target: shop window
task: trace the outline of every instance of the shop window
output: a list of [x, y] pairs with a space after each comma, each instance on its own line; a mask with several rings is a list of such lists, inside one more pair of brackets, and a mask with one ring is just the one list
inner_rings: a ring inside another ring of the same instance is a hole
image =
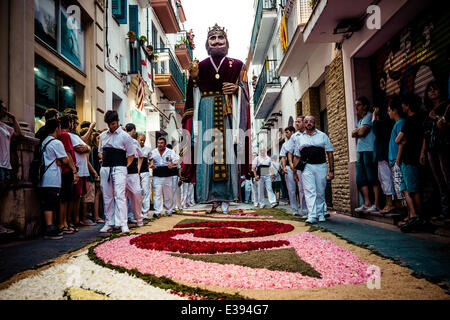
[[45, 111], [50, 108], [55, 108], [61, 112], [67, 108], [71, 108], [76, 109], [76, 82], [72, 79], [56, 69], [56, 68], [49, 64], [39, 56], [35, 56], [35, 66], [34, 70], [35, 80], [35, 117], [40, 118], [44, 115]]
[[81, 70], [85, 72], [85, 29], [83, 23], [75, 19], [74, 10], [67, 10], [72, 9], [65, 1], [59, 0], [40, 0], [35, 2], [34, 8], [35, 20], [35, 36], [37, 38]]

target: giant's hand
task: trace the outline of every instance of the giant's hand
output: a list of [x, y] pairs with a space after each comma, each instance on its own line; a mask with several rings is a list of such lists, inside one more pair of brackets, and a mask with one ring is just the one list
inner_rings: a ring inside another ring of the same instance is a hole
[[198, 66], [199, 61], [200, 60], [196, 59], [190, 64], [189, 69], [189, 73], [192, 78], [197, 78], [199, 73], [199, 64]]
[[224, 82], [223, 85], [222, 89], [225, 95], [226, 94], [233, 94], [237, 91], [238, 87], [236, 84], [232, 83]]

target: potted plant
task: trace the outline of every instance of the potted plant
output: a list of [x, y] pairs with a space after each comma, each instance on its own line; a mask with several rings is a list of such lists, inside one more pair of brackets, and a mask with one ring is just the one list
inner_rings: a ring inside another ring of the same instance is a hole
[[152, 45], [147, 45], [145, 48], [145, 50], [149, 56], [149, 59], [152, 64], [154, 62], [156, 58], [154, 53], [153, 51], [154, 49]]
[[136, 38], [136, 32], [132, 31], [128, 31], [127, 35], [130, 43], [131, 43], [131, 44], [135, 42]]
[[143, 36], [140, 36], [138, 40], [141, 45], [145, 45], [143, 44], [148, 41], [148, 40], [145, 36], [141, 35]]

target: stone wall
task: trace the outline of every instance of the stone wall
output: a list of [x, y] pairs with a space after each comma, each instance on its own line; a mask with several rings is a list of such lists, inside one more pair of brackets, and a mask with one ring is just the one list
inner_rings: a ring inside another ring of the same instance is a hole
[[345, 95], [344, 78], [342, 56], [340, 51], [333, 60], [325, 69], [325, 83], [328, 124], [329, 137], [334, 148], [335, 177], [332, 183], [333, 209], [342, 212], [350, 212], [350, 185], [348, 165], [349, 160], [348, 147], [346, 110]]
[[302, 113], [302, 115], [306, 116], [311, 115], [315, 117], [316, 121], [316, 127], [320, 129], [320, 96], [319, 87], [310, 87], [303, 95], [301, 99]]

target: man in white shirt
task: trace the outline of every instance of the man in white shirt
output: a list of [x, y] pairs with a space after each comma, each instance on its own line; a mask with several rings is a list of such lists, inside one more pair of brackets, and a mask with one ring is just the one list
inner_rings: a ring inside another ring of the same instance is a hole
[[149, 167], [149, 163], [151, 160], [151, 154], [152, 150], [149, 146], [145, 146], [146, 138], [145, 134], [139, 134], [137, 140], [139, 143], [141, 148], [142, 158], [143, 158], [140, 170], [140, 178], [142, 190], [142, 215], [144, 219], [149, 219], [150, 201], [152, 191], [151, 182], [151, 176]]
[[[13, 124], [14, 128], [11, 127], [4, 122], [0, 121], [0, 194], [3, 194], [7, 186], [10, 182], [11, 178], [11, 169], [12, 169], [10, 161], [10, 144], [12, 136], [18, 136], [22, 135], [20, 127], [14, 115], [8, 112], [5, 105], [3, 101], [0, 100], [0, 119], [9, 118]], [[9, 234], [14, 233], [14, 230], [6, 228], [0, 225], [0, 234]]]
[[99, 231], [105, 233], [112, 232], [113, 226], [120, 227], [122, 232], [126, 233], [130, 231], [127, 224], [127, 216], [128, 210], [126, 196], [127, 168], [134, 159], [135, 149], [133, 140], [119, 125], [119, 120], [117, 112], [109, 110], [105, 114], [104, 120], [107, 124], [109, 129], [100, 135], [99, 152], [102, 156], [102, 167], [100, 171], [101, 188], [103, 193], [104, 204], [104, 208], [106, 219], [105, 226]]
[[127, 183], [126, 193], [130, 204], [128, 212], [128, 221], [134, 223], [135, 223], [139, 226], [143, 226], [142, 207], [142, 191], [140, 179], [140, 169], [143, 161], [143, 157], [140, 144], [134, 139], [137, 137], [136, 130], [136, 126], [132, 123], [128, 123], [125, 128], [127, 132], [132, 139], [135, 151], [134, 154], [134, 159], [132, 163], [128, 166]]
[[[252, 176], [251, 180], [252, 186], [252, 190], [251, 194], [253, 203], [255, 208], [258, 207], [259, 195], [258, 197], [259, 191], [258, 182], [256, 181], [254, 172], [252, 170], [251, 174]], [[252, 163], [257, 158], [258, 154], [255, 152], [253, 152], [252, 157]]]
[[164, 208], [167, 216], [172, 216], [172, 211], [174, 198], [173, 189], [173, 181], [171, 169], [176, 168], [180, 159], [180, 158], [173, 150], [166, 148], [166, 138], [160, 137], [157, 141], [157, 148], [152, 151], [152, 163], [151, 167], [153, 170], [154, 205], [155, 209], [154, 217], [161, 217], [164, 202]]
[[[181, 207], [181, 189], [179, 185], [180, 179], [180, 169], [181, 167], [179, 163], [176, 168], [177, 169], [173, 168], [172, 177], [173, 182], [172, 183], [173, 191], [174, 199], [173, 197], [173, 202], [171, 210], [172, 213], [177, 211], [176, 210]], [[173, 146], [169, 143], [166, 147], [173, 150]]]
[[[326, 212], [325, 191], [327, 180], [332, 180], [334, 177], [334, 159], [333, 154], [334, 150], [331, 144], [329, 137], [324, 133], [315, 128], [315, 120], [313, 116], [307, 116], [305, 119], [306, 129], [305, 133], [300, 136], [296, 142], [294, 151], [296, 167], [300, 170], [303, 169], [302, 178], [308, 212], [306, 223], [316, 223], [318, 218], [320, 223], [326, 221], [325, 216]], [[330, 166], [329, 173], [326, 159], [327, 155]], [[300, 167], [299, 162], [307, 163], [303, 168]]]
[[[296, 192], [297, 184], [294, 178], [293, 172], [287, 160], [287, 154], [288, 152], [286, 148], [289, 144], [288, 143], [291, 139], [292, 136], [295, 132], [295, 128], [292, 126], [290, 126], [285, 129], [285, 134], [286, 140], [283, 144], [280, 151], [281, 163], [282, 170], [284, 171], [286, 179], [286, 185], [288, 192], [289, 200], [293, 215], [299, 216], [298, 207], [298, 202]], [[290, 150], [293, 151], [293, 148]]]
[[270, 173], [270, 168], [272, 164], [271, 158], [267, 156], [265, 147], [260, 148], [260, 149], [260, 154], [253, 160], [252, 165], [253, 171], [255, 176], [255, 180], [258, 182], [259, 190], [259, 194], [258, 203], [260, 208], [264, 208], [265, 204], [264, 189], [267, 191], [268, 199], [272, 209], [278, 205], [276, 202], [276, 197], [272, 189], [272, 179], [273, 177]]
[[297, 140], [305, 131], [304, 116], [300, 115], [297, 118], [295, 123], [297, 130], [290, 138], [286, 145], [287, 156], [289, 165], [294, 174], [293, 175], [294, 179], [297, 183], [299, 194], [299, 200], [301, 204], [301, 210], [303, 215], [308, 215], [303, 185], [302, 180], [302, 172], [299, 170], [295, 170], [293, 162], [294, 154], [294, 148]]
[[[90, 151], [90, 147], [84, 142], [76, 132], [76, 129], [78, 124], [78, 120], [74, 117], [73, 125], [69, 133], [70, 137], [75, 153], [75, 161], [78, 168], [78, 172], [79, 180], [75, 186], [74, 191], [74, 196], [72, 200], [72, 222], [76, 228], [77, 225], [83, 225], [90, 226], [96, 224], [87, 219], [80, 224], [80, 217], [86, 217], [86, 212], [82, 212], [80, 215], [80, 205], [82, 196], [86, 195], [87, 191], [87, 180], [90, 175], [88, 167], [88, 159]], [[83, 210], [87, 208], [84, 206]]]
[[46, 129], [50, 134], [43, 140], [40, 151], [42, 152], [45, 167], [40, 185], [40, 190], [41, 207], [44, 213], [45, 223], [46, 226], [44, 238], [53, 240], [62, 239], [62, 234], [54, 224], [53, 221], [53, 215], [59, 210], [59, 204], [61, 184], [62, 179], [61, 178], [62, 166], [70, 164], [63, 143], [59, 140], [61, 128], [59, 120], [53, 119], [46, 122]]

